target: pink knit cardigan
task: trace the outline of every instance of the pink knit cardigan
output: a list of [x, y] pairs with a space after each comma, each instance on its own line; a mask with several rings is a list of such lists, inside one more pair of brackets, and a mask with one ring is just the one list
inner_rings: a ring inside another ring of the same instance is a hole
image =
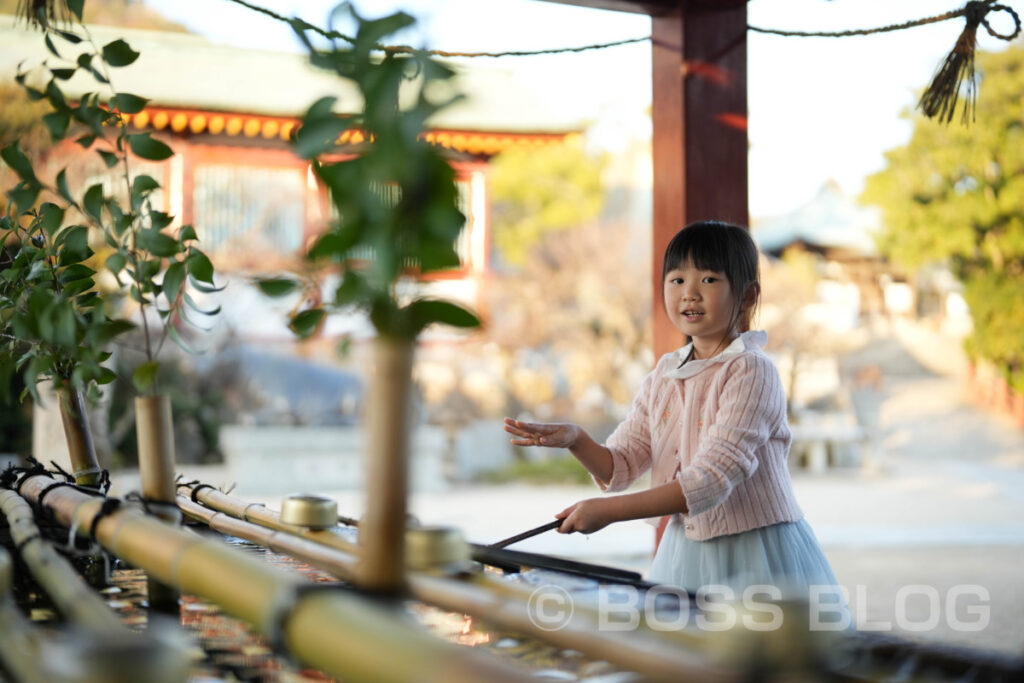
[[613, 474], [605, 490], [622, 491], [650, 468], [654, 487], [676, 479], [680, 485], [690, 511], [681, 518], [688, 539], [703, 540], [782, 522], [800, 520], [803, 516], [794, 496], [786, 461], [792, 437], [786, 421], [786, 400], [779, 375], [771, 360], [761, 350], [767, 338], [763, 332], [745, 332], [716, 357], [679, 364], [690, 353], [690, 345], [662, 357], [654, 370], [646, 377], [628, 416], [605, 442], [613, 458]]

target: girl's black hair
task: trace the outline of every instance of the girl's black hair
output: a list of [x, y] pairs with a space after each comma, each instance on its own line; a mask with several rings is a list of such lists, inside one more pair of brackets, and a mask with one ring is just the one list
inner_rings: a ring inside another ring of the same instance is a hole
[[750, 321], [758, 300], [745, 311], [741, 310], [742, 299], [752, 284], [759, 282], [759, 257], [758, 250], [748, 230], [737, 225], [715, 220], [705, 220], [689, 224], [677, 233], [666, 248], [663, 263], [662, 282], [670, 271], [690, 261], [699, 269], [724, 273], [730, 284], [734, 297], [733, 323], [738, 331], [746, 331], [750, 326]]

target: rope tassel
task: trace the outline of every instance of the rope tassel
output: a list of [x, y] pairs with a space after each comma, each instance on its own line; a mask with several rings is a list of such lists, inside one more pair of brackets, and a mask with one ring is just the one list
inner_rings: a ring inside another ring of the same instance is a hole
[[[975, 120], [977, 85], [975, 69], [975, 57], [978, 27], [982, 24], [991, 35], [1006, 40], [1011, 40], [1017, 36], [1022, 28], [1017, 12], [1006, 6], [993, 4], [994, 0], [968, 2], [963, 11], [966, 24], [955, 45], [938, 70], [931, 83], [922, 95], [918, 105], [926, 116], [948, 124], [952, 120], [960, 95], [962, 86], [966, 80], [961, 122], [965, 125]], [[1009, 35], [1001, 35], [993, 30], [986, 19], [987, 12], [1000, 10], [1008, 11], [1015, 21], [1015, 31]]]

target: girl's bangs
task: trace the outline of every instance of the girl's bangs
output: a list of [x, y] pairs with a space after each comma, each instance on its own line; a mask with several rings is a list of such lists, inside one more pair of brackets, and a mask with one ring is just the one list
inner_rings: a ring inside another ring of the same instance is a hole
[[677, 234], [667, 247], [663, 265], [663, 277], [671, 270], [687, 262], [691, 262], [697, 269], [718, 272], [728, 272], [730, 261], [728, 244], [721, 229], [716, 225], [693, 225]]

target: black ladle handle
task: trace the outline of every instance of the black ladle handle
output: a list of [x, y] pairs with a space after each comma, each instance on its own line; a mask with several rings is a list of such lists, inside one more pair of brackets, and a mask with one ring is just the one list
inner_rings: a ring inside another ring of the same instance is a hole
[[559, 527], [563, 520], [557, 519], [537, 527], [505, 539], [490, 545], [489, 547], [499, 549]]

